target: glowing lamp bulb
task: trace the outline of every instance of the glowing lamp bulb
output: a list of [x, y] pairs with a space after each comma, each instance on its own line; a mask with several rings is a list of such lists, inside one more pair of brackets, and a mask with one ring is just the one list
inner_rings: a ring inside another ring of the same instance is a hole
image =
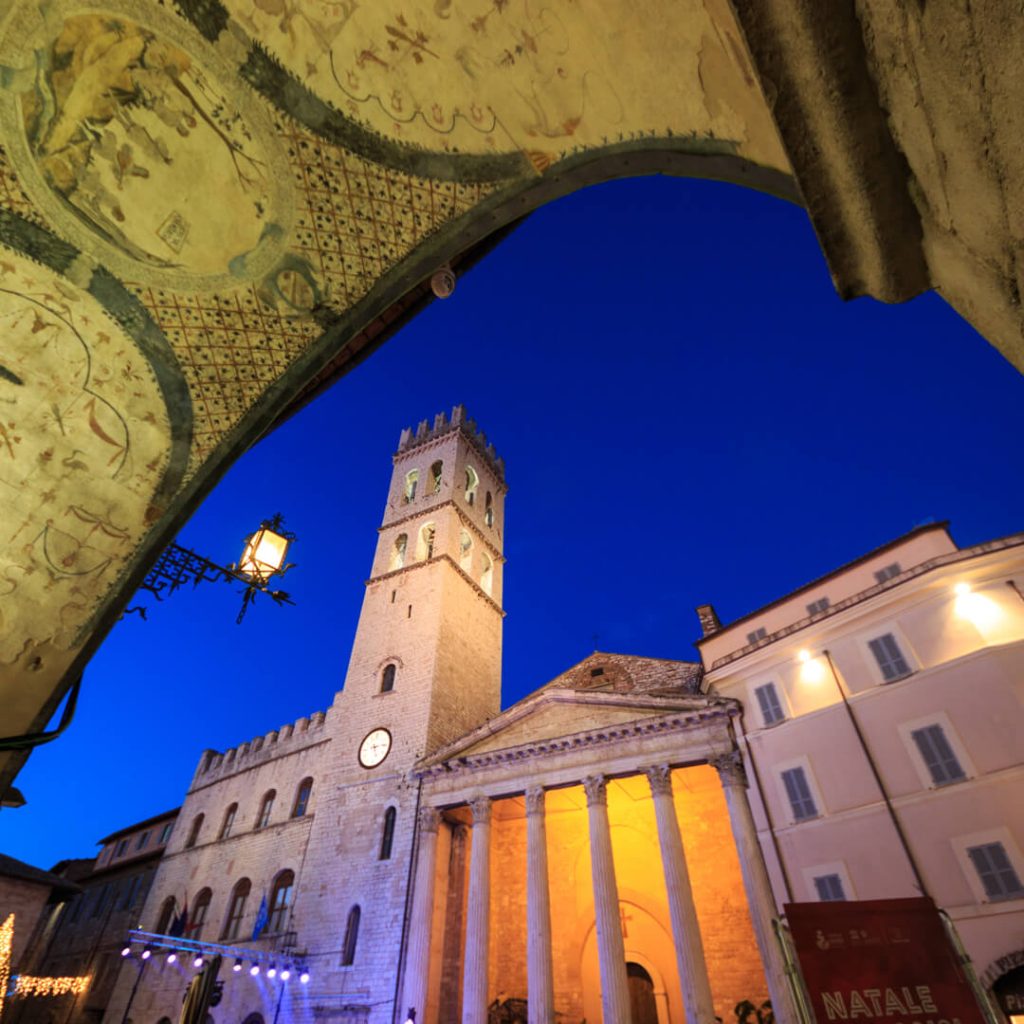
[[250, 975], [254, 977], [258, 976], [260, 970], [258, 964], [253, 963], [249, 970]]
[[965, 596], [971, 592], [971, 588], [969, 584], [964, 582], [960, 582], [955, 585], [954, 592], [957, 596]]
[[277, 970], [275, 965], [271, 965], [267, 971], [267, 976], [270, 978], [274, 978], [277, 974]]
[[309, 982], [310, 978], [309, 971], [303, 970], [300, 975], [299, 978], [300, 983], [305, 984]]
[[127, 945], [122, 948], [120, 955], [123, 957], [127, 957], [130, 956], [131, 952], [130, 946]]
[[152, 955], [150, 949], [146, 948], [141, 954], [141, 960], [148, 960]]
[[177, 962], [177, 957], [176, 953], [172, 951], [173, 952], [169, 953], [165, 961], [170, 964]]
[[242, 963], [240, 959], [236, 959], [234, 964], [232, 970], [236, 973], [240, 972], [242, 968]]
[[280, 977], [282, 981], [288, 981], [291, 976], [291, 970], [285, 966], [280, 973]]
[[798, 659], [802, 662], [806, 663], [811, 660], [811, 655], [809, 651], [805, 649], [803, 649], [798, 652]]
[[196, 968], [201, 968], [204, 963], [203, 957], [201, 955], [197, 955], [193, 961], [193, 966]]

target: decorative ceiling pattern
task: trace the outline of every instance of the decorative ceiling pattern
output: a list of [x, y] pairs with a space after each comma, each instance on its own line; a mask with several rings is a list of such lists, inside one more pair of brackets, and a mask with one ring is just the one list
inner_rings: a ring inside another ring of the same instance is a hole
[[470, 258], [488, 239], [535, 207], [588, 182], [626, 174], [664, 171], [733, 178], [795, 198], [788, 166], [726, 0], [680, 0], [675, 5], [499, 0], [359, 3], [349, 0], [12, 0], [0, 16], [0, 638], [0, 696], [12, 733], [37, 729], [116, 619], [144, 571], [231, 462], [311, 389], [343, 373], [359, 348], [383, 340], [437, 266]]

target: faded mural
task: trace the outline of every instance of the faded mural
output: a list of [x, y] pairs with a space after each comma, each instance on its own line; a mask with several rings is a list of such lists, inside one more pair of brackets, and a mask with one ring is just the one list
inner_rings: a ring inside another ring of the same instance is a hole
[[[0, 667], [15, 660], [28, 643], [48, 642], [67, 647], [93, 610], [96, 600], [112, 585], [146, 529], [150, 501], [163, 474], [170, 447], [170, 424], [153, 371], [144, 355], [91, 296], [75, 288], [56, 273], [0, 247], [0, 615]], [[21, 628], [11, 628], [16, 616]]]

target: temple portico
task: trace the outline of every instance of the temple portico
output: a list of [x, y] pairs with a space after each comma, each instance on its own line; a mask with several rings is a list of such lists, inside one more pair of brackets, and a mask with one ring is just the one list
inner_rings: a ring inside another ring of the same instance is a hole
[[[713, 1024], [716, 1015], [731, 1020], [735, 1005], [747, 999], [757, 1007], [770, 997], [779, 1024], [796, 1021], [781, 952], [771, 926], [775, 910], [729, 728], [733, 705], [696, 696], [622, 696], [547, 687], [417, 768], [422, 788], [412, 907], [404, 960], [402, 1012], [415, 1007], [417, 1024], [484, 1024], [495, 1005], [531, 1024], [552, 1024], [556, 1019], [641, 1024]], [[566, 718], [595, 727], [567, 734]]]

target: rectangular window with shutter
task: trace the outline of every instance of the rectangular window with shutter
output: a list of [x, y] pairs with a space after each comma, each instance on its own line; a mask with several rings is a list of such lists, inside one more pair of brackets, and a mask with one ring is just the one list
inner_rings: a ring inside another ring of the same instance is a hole
[[931, 724], [911, 731], [911, 735], [935, 785], [942, 786], [965, 779], [966, 775], [940, 724]]
[[869, 647], [883, 675], [883, 679], [887, 682], [895, 681], [910, 674], [910, 667], [899, 646], [894, 635], [890, 632], [869, 641]]
[[873, 573], [878, 584], [880, 584], [900, 574], [901, 570], [899, 563], [894, 562]]
[[809, 615], [814, 615], [827, 610], [830, 606], [830, 599], [827, 597], [822, 597], [810, 603], [806, 606]]
[[767, 637], [767, 630], [762, 626], [747, 634], [747, 641], [750, 645], [754, 644]]
[[813, 878], [817, 894], [820, 901], [844, 901], [846, 898], [841, 879], [838, 874], [827, 874]]
[[1002, 843], [994, 842], [968, 848], [967, 853], [981, 881], [989, 900], [1004, 900], [1024, 897], [1024, 889]]
[[784, 720], [785, 716], [774, 683], [770, 682], [755, 687], [754, 693], [758, 702], [763, 724], [769, 726]]
[[800, 766], [782, 771], [781, 775], [791, 807], [794, 820], [801, 821], [817, 817], [818, 811], [809, 786], [804, 769]]

